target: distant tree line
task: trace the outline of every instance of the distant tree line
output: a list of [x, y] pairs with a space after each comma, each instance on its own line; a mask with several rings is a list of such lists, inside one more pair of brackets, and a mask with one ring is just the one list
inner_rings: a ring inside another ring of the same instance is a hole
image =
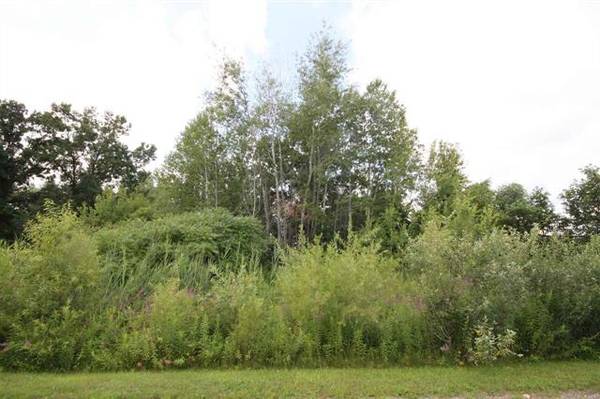
[[267, 70], [255, 77], [253, 86], [241, 62], [229, 59], [224, 60], [214, 89], [207, 94], [204, 107], [179, 136], [176, 146], [155, 174], [152, 185], [145, 167], [155, 156], [155, 147], [144, 143], [132, 150], [120, 141], [130, 127], [125, 117], [108, 113], [100, 115], [92, 108], [76, 111], [68, 104], [53, 104], [50, 110], [29, 112], [23, 104], [10, 100], [0, 101], [1, 148], [0, 153], [0, 236], [10, 241], [18, 235], [24, 223], [39, 211], [47, 198], [58, 204], [68, 202], [77, 209], [94, 207], [96, 198], [105, 190], [120, 191], [122, 195], [140, 195], [140, 187], [162, 212], [176, 213], [210, 207], [223, 207], [236, 214], [254, 216], [262, 220], [266, 230], [282, 244], [295, 244], [300, 231], [308, 237], [320, 236], [325, 240], [367, 227], [378, 226], [384, 245], [392, 250], [400, 248], [410, 236], [418, 235], [427, 221], [433, 217], [505, 228], [526, 233], [536, 226], [546, 235], [554, 231], [576, 237], [588, 237], [600, 231], [600, 172], [597, 166], [585, 166], [582, 179], [575, 182], [561, 194], [567, 215], [563, 218], [555, 212], [548, 193], [539, 187], [530, 192], [516, 182], [493, 190], [489, 181], [470, 182], [464, 172], [461, 154], [455, 145], [441, 141], [433, 143], [427, 155], [418, 140], [416, 131], [408, 127], [405, 108], [399, 103], [395, 92], [380, 80], [374, 80], [361, 90], [349, 83], [345, 47], [326, 33], [321, 33], [299, 61], [295, 90], [288, 90]]
[[441, 141], [434, 143], [426, 157], [415, 130], [408, 127], [405, 109], [384, 82], [376, 79], [361, 90], [348, 83], [345, 47], [325, 33], [319, 36], [300, 60], [297, 72], [297, 87], [290, 93], [268, 71], [255, 78], [256, 86], [252, 88], [241, 63], [229, 60], [224, 61], [216, 88], [206, 96], [206, 105], [188, 125], [158, 173], [159, 184], [166, 191], [171, 206], [178, 210], [220, 206], [235, 212], [262, 218], [267, 230], [284, 243], [294, 243], [300, 230], [310, 237], [317, 235], [329, 240], [336, 234], [345, 235], [349, 228], [357, 229], [376, 224], [392, 230], [382, 233], [398, 242], [386, 242], [393, 247], [399, 245], [410, 235], [418, 234], [427, 220], [434, 216], [449, 219], [469, 211], [472, 218], [519, 232], [529, 232], [536, 224], [545, 235], [555, 230], [576, 236], [588, 236], [599, 230], [598, 208], [600, 204], [598, 168], [589, 166], [584, 169], [584, 178], [562, 193], [568, 217], [562, 218], [556, 213], [547, 192], [538, 187], [529, 192], [516, 182], [493, 190], [489, 181], [471, 183], [466, 177], [460, 152], [455, 145]]

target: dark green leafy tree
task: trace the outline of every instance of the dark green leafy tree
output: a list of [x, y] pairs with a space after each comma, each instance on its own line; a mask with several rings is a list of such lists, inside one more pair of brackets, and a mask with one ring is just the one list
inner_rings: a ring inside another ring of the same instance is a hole
[[100, 117], [94, 108], [87, 108], [81, 113], [74, 110], [67, 104], [53, 104], [50, 111], [34, 115], [43, 128], [48, 157], [46, 161], [50, 175], [56, 178], [70, 200], [77, 206], [84, 204], [92, 204], [96, 196], [100, 194], [104, 185], [122, 185], [128, 188], [133, 188], [147, 177], [148, 173], [141, 168], [155, 157], [155, 146], [143, 143], [132, 151], [119, 140], [127, 134], [130, 126], [125, 117], [107, 112]]
[[527, 197], [527, 192], [523, 186], [517, 183], [513, 183], [499, 187], [496, 193], [496, 202], [497, 208], [501, 216], [500, 223], [502, 225], [520, 232], [528, 232], [533, 226], [533, 222], [531, 212]]
[[33, 124], [25, 105], [11, 100], [0, 100], [0, 239], [12, 240], [14, 236], [20, 229], [24, 215], [21, 209], [24, 204], [19, 195], [21, 191], [33, 177], [41, 175], [45, 170], [43, 163], [39, 160], [38, 146], [39, 142], [34, 140], [27, 142], [33, 128]]
[[554, 212], [554, 207], [550, 198], [549, 193], [540, 187], [535, 187], [529, 195], [528, 198], [529, 203], [532, 209], [532, 213], [535, 225], [537, 225], [543, 234], [548, 234], [557, 227], [559, 219], [558, 215]]
[[501, 187], [497, 190], [495, 200], [497, 210], [499, 214], [499, 222], [501, 226], [523, 233], [529, 232], [536, 225], [540, 228], [541, 232], [546, 234], [550, 233], [557, 219], [547, 192], [540, 188], [535, 188], [530, 195], [523, 186], [517, 183], [513, 183]]
[[567, 224], [568, 228], [573, 235], [586, 238], [591, 236], [600, 234], [600, 167], [589, 165], [582, 169], [583, 178], [577, 180], [571, 184], [571, 186], [562, 193], [563, 204], [567, 213]]
[[470, 201], [478, 210], [482, 210], [490, 207], [494, 207], [495, 203], [495, 193], [491, 186], [490, 180], [484, 180], [484, 181], [468, 185], [465, 189], [464, 192], [466, 196]]
[[57, 203], [70, 202], [77, 207], [84, 204], [91, 205], [104, 187], [118, 186], [131, 190], [150, 175], [143, 168], [150, 160], [154, 159], [155, 147], [143, 143], [132, 151], [119, 140], [128, 133], [130, 126], [125, 118], [108, 112], [100, 117], [92, 107], [80, 112], [74, 111], [69, 104], [52, 105], [50, 111], [29, 113], [24, 105], [17, 102], [1, 100], [0, 105], [0, 128], [1, 134], [0, 165], [0, 237], [11, 240], [21, 230], [23, 222], [42, 209], [43, 202], [49, 199]]

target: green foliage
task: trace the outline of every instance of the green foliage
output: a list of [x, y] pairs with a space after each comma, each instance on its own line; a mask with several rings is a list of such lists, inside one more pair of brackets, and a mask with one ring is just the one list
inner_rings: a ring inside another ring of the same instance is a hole
[[570, 229], [574, 235], [588, 238], [592, 235], [596, 235], [600, 234], [600, 168], [595, 166], [590, 165], [582, 169], [583, 178], [575, 182], [567, 189], [563, 192], [562, 197], [564, 205], [568, 214], [567, 221]]
[[496, 231], [479, 238], [471, 236], [455, 236], [450, 229], [432, 222], [426, 228], [423, 234], [409, 243], [403, 265], [406, 273], [422, 280], [424, 297], [428, 311], [428, 325], [433, 339], [444, 352], [455, 358], [466, 358], [469, 351], [470, 333], [484, 319], [495, 321], [500, 330], [510, 329], [516, 332], [515, 347], [517, 352], [530, 356], [571, 356], [576, 353], [582, 356], [598, 356], [598, 334], [597, 301], [593, 298], [599, 287], [597, 276], [600, 264], [597, 260], [595, 242], [581, 247], [557, 238], [549, 240], [541, 239], [538, 230], [522, 237]]
[[217, 318], [222, 332], [225, 337], [223, 358], [226, 364], [261, 365], [275, 365], [282, 366], [294, 364], [295, 356], [299, 345], [294, 336], [289, 333], [289, 326], [285, 324], [279, 304], [275, 302], [269, 286], [261, 275], [256, 271], [247, 270], [243, 268], [238, 274], [228, 274], [221, 276], [213, 291], [212, 296], [215, 306], [212, 310], [213, 318]]
[[124, 187], [132, 188], [144, 180], [149, 174], [142, 169], [155, 155], [156, 147], [143, 143], [132, 151], [119, 140], [128, 133], [129, 125], [125, 117], [106, 112], [100, 117], [94, 108], [87, 108], [80, 112], [76, 111], [68, 104], [53, 104], [48, 112], [35, 114], [36, 121], [43, 127], [44, 135], [42, 139], [46, 150], [45, 162], [48, 168], [58, 176], [64, 191], [77, 207], [82, 204], [92, 204], [96, 196], [100, 194], [104, 185], [122, 183]]
[[521, 233], [529, 232], [535, 226], [541, 229], [544, 233], [549, 234], [552, 230], [557, 219], [551, 202], [548, 193], [539, 188], [534, 189], [529, 195], [522, 185], [515, 183], [499, 187], [496, 193], [495, 204], [500, 217], [500, 224], [503, 226]]
[[[221, 207], [237, 215], [251, 216], [262, 221], [267, 233], [276, 237], [281, 246], [296, 245], [301, 234], [313, 240], [318, 235], [326, 242], [365, 228], [378, 227], [383, 250], [390, 254], [400, 254], [410, 237], [418, 235], [432, 218], [440, 218], [455, 234], [481, 237], [497, 226], [518, 233], [527, 233], [536, 225], [546, 237], [556, 230], [586, 239], [598, 232], [598, 167], [585, 167], [584, 178], [562, 193], [569, 216], [559, 224], [548, 193], [538, 187], [530, 192], [516, 182], [493, 191], [489, 180], [477, 183], [468, 182], [459, 146], [436, 140], [424, 158], [416, 131], [408, 126], [406, 109], [387, 84], [377, 78], [361, 89], [349, 82], [348, 48], [325, 28], [317, 34], [299, 60], [295, 76], [297, 84], [290, 90], [268, 70], [254, 80], [241, 61], [224, 58], [212, 90], [206, 93], [203, 107], [185, 128], [151, 183], [145, 167], [154, 158], [156, 147], [144, 144], [130, 150], [122, 141], [131, 127], [124, 116], [109, 113], [99, 114], [93, 107], [78, 111], [68, 104], [53, 104], [48, 111], [29, 113], [22, 103], [0, 100], [0, 238], [10, 241], [19, 235], [25, 221], [42, 210], [43, 200], [72, 204], [83, 212], [88, 224], [99, 227], [137, 218], [147, 220], [163, 215]], [[157, 185], [147, 189], [153, 193], [149, 197], [135, 190], [144, 183]]]
[[502, 334], [495, 334], [493, 328], [485, 316], [483, 321], [475, 327], [474, 332], [473, 346], [469, 353], [469, 361], [477, 365], [481, 365], [488, 364], [500, 359], [516, 355], [511, 349], [514, 345], [515, 341], [516, 332], [512, 330], [508, 329]]
[[486, 206], [480, 209], [475, 198], [462, 194], [455, 199], [453, 212], [448, 217], [443, 218], [449, 230], [456, 236], [468, 236], [476, 238], [480, 238], [493, 232], [496, 227], [498, 215], [491, 206]]
[[325, 30], [317, 35], [301, 59], [297, 68], [298, 88], [289, 94], [268, 70], [259, 80], [255, 98], [249, 97], [246, 73], [240, 61], [224, 60], [215, 89], [207, 94], [206, 105], [187, 126], [159, 173], [159, 184], [169, 193], [168, 200], [173, 209], [188, 210], [200, 207], [223, 207], [235, 213], [239, 212], [261, 218], [267, 228], [283, 244], [295, 243], [300, 227], [309, 239], [319, 234], [328, 242], [337, 234], [345, 235], [350, 227], [356, 230], [371, 224], [383, 214], [390, 204], [408, 208], [409, 192], [415, 187], [420, 165], [420, 150], [415, 130], [408, 128], [404, 109], [393, 90], [380, 80], [370, 82], [362, 93], [348, 83], [347, 48]]
[[241, 212], [254, 215], [261, 193], [258, 187], [256, 172], [256, 137], [251, 136], [250, 116], [245, 72], [241, 63], [230, 59], [225, 59], [222, 64], [216, 88], [206, 94], [206, 106], [186, 128], [179, 138], [175, 149], [168, 157], [159, 174], [161, 182], [171, 194], [172, 206], [183, 211], [195, 209], [199, 207], [222, 207], [236, 213]]
[[[408, 127], [405, 108], [385, 83], [377, 79], [361, 90], [348, 83], [347, 47], [322, 31], [299, 61], [296, 89], [288, 94], [268, 70], [252, 91], [242, 62], [225, 59], [214, 89], [206, 95], [205, 105], [186, 127], [152, 183], [143, 167], [154, 157], [155, 147], [143, 144], [132, 151], [120, 141], [130, 128], [124, 117], [107, 113], [100, 117], [92, 107], [79, 112], [67, 104], [53, 105], [49, 111], [28, 113], [22, 103], [0, 100], [0, 238], [12, 242], [30, 215], [39, 213], [13, 245], [0, 244], [0, 367], [20, 370], [117, 369], [185, 367], [379, 365], [433, 362], [487, 363], [519, 353], [532, 358], [577, 357], [598, 358], [600, 351], [600, 244], [598, 222], [600, 175], [597, 167], [585, 167], [583, 177], [562, 194], [569, 217], [559, 225], [547, 192], [537, 188], [529, 192], [516, 182], [493, 190], [489, 181], [469, 183], [458, 146], [435, 141], [424, 161], [415, 130]], [[60, 204], [71, 202], [80, 213], [40, 205], [49, 198]]]
[[362, 246], [359, 239], [353, 239], [343, 250], [333, 244], [326, 247], [314, 245], [291, 251], [286, 257], [275, 283], [275, 290], [283, 305], [284, 315], [298, 338], [304, 341], [300, 363], [319, 360], [326, 363], [339, 362], [348, 359], [352, 361], [364, 361], [377, 359], [383, 351], [389, 361], [395, 362], [408, 359], [417, 354], [410, 352], [409, 348], [418, 347], [417, 343], [421, 338], [418, 299], [413, 285], [404, 281], [394, 270], [393, 261], [380, 257], [376, 246]]
[[91, 233], [70, 210], [50, 209], [27, 228], [26, 241], [0, 248], [0, 270], [5, 278], [0, 281], [0, 366], [17, 370], [123, 369], [158, 369], [179, 367], [380, 365], [451, 361], [484, 364], [520, 353], [527, 357], [576, 357], [597, 358], [600, 351], [600, 241], [597, 236], [582, 244], [556, 237], [542, 238], [537, 230], [521, 236], [494, 229], [484, 230], [461, 222], [458, 229], [453, 218], [432, 217], [419, 237], [409, 238], [400, 252], [382, 251], [375, 239], [377, 231], [351, 235], [346, 241], [338, 238], [327, 245], [311, 243], [284, 250], [277, 263], [268, 268], [267, 259], [259, 260], [269, 246], [261, 227], [254, 219], [233, 216], [222, 209], [164, 217], [151, 221], [133, 220]]
[[3, 272], [2, 306], [0, 310], [0, 336], [5, 347], [0, 356], [0, 365], [7, 368], [30, 369], [69, 369], [80, 366], [83, 362], [81, 350], [89, 333], [87, 326], [89, 317], [97, 301], [99, 292], [100, 268], [93, 241], [72, 212], [64, 210], [48, 210], [48, 215], [39, 217], [26, 230], [27, 244], [17, 244], [2, 249], [1, 261]]
[[258, 221], [254, 218], [233, 216], [224, 209], [209, 209], [199, 212], [191, 212], [175, 215], [165, 216], [149, 221], [137, 219], [104, 228], [94, 234], [104, 268], [104, 276], [109, 294], [123, 304], [134, 302], [145, 297], [151, 292], [149, 288], [170, 278], [178, 278], [187, 287], [200, 289], [208, 286], [215, 273], [213, 269], [236, 269], [242, 261], [267, 262], [272, 252], [272, 242]]
[[381, 245], [381, 249], [391, 254], [397, 254], [401, 252], [409, 241], [409, 232], [408, 228], [409, 224], [408, 216], [406, 210], [399, 210], [395, 207], [389, 206], [377, 221], [376, 227], [377, 237]]
[[249, 259], [255, 256], [262, 258], [268, 250], [269, 240], [265, 235], [262, 227], [258, 221], [249, 217], [237, 217], [222, 209], [210, 209], [198, 212], [192, 212], [163, 217], [152, 221], [134, 220], [98, 231], [96, 235], [100, 255], [109, 260], [128, 262], [134, 264], [141, 261], [146, 262], [149, 266], [172, 263], [181, 255], [189, 259], [195, 259], [205, 262], [225, 261], [237, 257]]
[[[172, 279], [158, 285], [151, 296], [147, 298], [145, 305], [138, 313], [131, 313], [121, 328], [109, 335], [112, 344], [95, 353], [95, 367], [103, 369], [119, 369], [181, 367], [185, 365], [190, 365], [191, 357], [197, 350], [199, 343], [199, 322], [201, 315], [195, 299], [193, 293], [185, 289], [180, 289], [178, 280]], [[115, 350], [119, 355], [115, 357]], [[118, 321], [112, 320], [113, 324]]]
[[111, 225], [124, 221], [135, 219], [150, 220], [154, 218], [156, 211], [153, 206], [152, 202], [148, 195], [142, 192], [133, 192], [129, 193], [124, 191], [115, 192], [111, 190], [106, 190], [96, 198], [94, 207], [84, 207], [81, 213], [82, 219], [91, 226], [100, 227]]
[[[14, 101], [0, 100], [0, 239], [11, 241], [21, 232], [24, 223], [42, 209], [42, 204], [49, 199], [57, 203], [70, 202], [78, 207], [83, 204], [90, 206], [106, 186], [121, 186], [130, 190], [147, 179], [149, 173], [143, 169], [148, 162], [154, 159], [156, 147], [143, 143], [132, 151], [120, 141], [128, 132], [130, 126], [124, 117], [107, 112], [100, 117], [94, 108], [86, 108], [80, 113], [67, 104], [52, 104], [50, 111], [29, 113], [24, 105]], [[35, 178], [45, 178], [43, 186], [36, 185]]]
[[422, 205], [424, 209], [431, 210], [444, 216], [448, 215], [452, 212], [456, 198], [459, 196], [467, 181], [464, 171], [463, 160], [457, 146], [441, 141], [439, 142], [434, 142], [430, 150], [429, 157], [424, 169], [424, 183], [421, 188]]
[[0, 100], [0, 239], [12, 241], [21, 230], [23, 226], [23, 221], [26, 217], [20, 209], [22, 204], [19, 197], [29, 180], [42, 174], [45, 170], [40, 154], [40, 144], [36, 137], [30, 137], [28, 144], [25, 140], [29, 131], [34, 128], [34, 124], [25, 106], [17, 101]]

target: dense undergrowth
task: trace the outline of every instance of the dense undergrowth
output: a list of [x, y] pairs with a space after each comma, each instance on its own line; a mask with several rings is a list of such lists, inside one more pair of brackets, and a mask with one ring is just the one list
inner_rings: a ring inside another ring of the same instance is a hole
[[144, 220], [133, 220], [93, 229], [68, 209], [49, 211], [29, 225], [23, 241], [0, 248], [0, 367], [7, 370], [110, 370], [178, 367], [399, 365], [429, 363], [487, 363], [503, 357], [548, 358], [598, 358], [600, 351], [600, 236], [582, 244], [556, 237], [542, 237], [535, 230], [525, 236], [492, 229], [471, 235], [433, 218], [420, 236], [410, 239], [402, 250], [393, 255], [379, 249], [374, 231], [351, 235], [347, 240], [335, 240], [327, 245], [301, 242], [297, 249], [278, 249], [254, 219], [234, 216], [223, 210], [212, 210]]

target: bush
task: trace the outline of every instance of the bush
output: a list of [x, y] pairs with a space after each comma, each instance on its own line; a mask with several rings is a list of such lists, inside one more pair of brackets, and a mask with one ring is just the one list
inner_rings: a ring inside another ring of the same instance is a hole
[[493, 328], [484, 316], [484, 320], [475, 327], [474, 332], [473, 345], [469, 352], [469, 361], [477, 365], [489, 364], [499, 359], [506, 358], [517, 354], [511, 350], [514, 346], [516, 333], [512, 330], [508, 329], [502, 334], [495, 334]]
[[571, 357], [576, 352], [582, 355], [593, 356], [598, 354], [598, 309], [599, 269], [596, 242], [583, 246], [558, 238], [545, 239], [535, 230], [524, 236], [495, 231], [478, 238], [471, 236], [457, 236], [439, 223], [430, 223], [421, 236], [411, 241], [407, 247], [402, 269], [411, 278], [421, 281], [425, 298], [430, 336], [443, 353], [455, 359], [468, 360], [472, 331], [485, 320], [494, 320], [500, 330], [510, 329], [516, 332], [515, 349], [524, 355], [546, 357]]
[[393, 346], [397, 351], [387, 359], [399, 360], [421, 339], [419, 320], [419, 300], [413, 285], [404, 281], [395, 271], [393, 262], [379, 255], [377, 246], [363, 246], [360, 239], [354, 238], [343, 250], [334, 244], [324, 247], [315, 244], [296, 250], [291, 250], [284, 260], [275, 282], [275, 294], [296, 342], [302, 342], [298, 356], [298, 363], [339, 363], [347, 360], [359, 362], [378, 359], [382, 351], [387, 353]]
[[114, 227], [101, 230], [96, 235], [100, 254], [107, 259], [119, 262], [125, 260], [133, 263], [143, 261], [151, 265], [170, 263], [177, 259], [178, 254], [191, 259], [196, 259], [206, 262], [224, 262], [241, 258], [264, 257], [269, 249], [269, 240], [258, 220], [250, 217], [237, 217], [222, 209], [210, 209], [199, 212], [193, 212], [170, 216], [151, 221], [134, 220]]
[[93, 227], [101, 227], [118, 223], [123, 221], [139, 219], [144, 220], [151, 220], [155, 218], [156, 212], [150, 199], [147, 195], [141, 192], [136, 192], [128, 193], [123, 191], [115, 192], [109, 189], [98, 195], [95, 201], [94, 207], [83, 207], [81, 215], [84, 222]]
[[145, 298], [150, 292], [149, 288], [170, 278], [177, 278], [188, 288], [206, 288], [214, 273], [209, 265], [223, 269], [234, 268], [244, 260], [267, 260], [270, 253], [271, 243], [257, 219], [246, 217], [237, 217], [222, 209], [213, 209], [200, 212], [193, 212], [172, 216], [168, 216], [151, 221], [134, 220], [98, 231], [95, 236], [104, 267], [107, 284], [114, 295], [119, 296], [122, 303], [128, 303], [133, 299]]
[[429, 362], [488, 363], [519, 354], [533, 358], [599, 358], [600, 348], [600, 237], [583, 244], [556, 237], [543, 237], [536, 231], [519, 235], [493, 230], [471, 234], [468, 222], [450, 226], [442, 219], [431, 218], [421, 235], [410, 239], [395, 250], [382, 251], [373, 238], [378, 233], [353, 234], [346, 240], [336, 239], [327, 246], [311, 243], [285, 249], [275, 265], [264, 261], [270, 243], [255, 219], [235, 217], [224, 211], [208, 211], [161, 218], [153, 221], [129, 221], [91, 234], [71, 210], [48, 210], [27, 227], [25, 240], [0, 249], [0, 363], [1, 368], [14, 370], [129, 369], [158, 369], [176, 367], [219, 367], [391, 365]]
[[219, 336], [225, 337], [223, 351], [223, 360], [225, 364], [262, 365], [287, 365], [291, 364], [293, 348], [293, 338], [289, 333], [279, 310], [279, 304], [275, 302], [272, 293], [272, 288], [255, 266], [248, 268], [244, 266], [237, 272], [227, 272], [222, 274], [205, 300], [204, 305], [208, 316], [213, 321], [213, 328], [219, 332]]
[[577, 245], [569, 241], [556, 238], [546, 241], [537, 240], [531, 243], [530, 248], [531, 256], [525, 270], [527, 281], [528, 297], [521, 302], [524, 309], [518, 313], [519, 318], [517, 329], [522, 332], [523, 339], [518, 339], [519, 349], [524, 354], [546, 357], [571, 357], [576, 356], [597, 357], [600, 352], [600, 303], [598, 299], [600, 292], [600, 241], [595, 237], [588, 244]]
[[89, 332], [87, 323], [89, 314], [93, 312], [98, 299], [100, 270], [93, 241], [72, 212], [63, 208], [62, 210], [48, 210], [47, 216], [40, 216], [27, 227], [25, 234], [27, 243], [17, 243], [1, 250], [0, 263], [3, 272], [2, 307], [0, 307], [0, 323], [4, 348], [0, 356], [0, 365], [10, 369], [71, 369], [86, 362], [82, 357], [82, 348]]

